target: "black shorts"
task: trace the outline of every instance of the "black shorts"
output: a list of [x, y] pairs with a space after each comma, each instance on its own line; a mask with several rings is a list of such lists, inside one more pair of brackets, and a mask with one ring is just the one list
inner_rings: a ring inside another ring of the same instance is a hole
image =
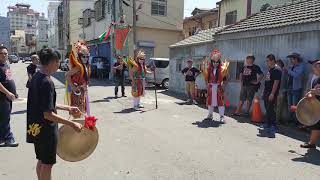
[[256, 88], [253, 86], [242, 86], [240, 93], [240, 101], [245, 102], [243, 101], [247, 101], [252, 102], [254, 98], [256, 92]]
[[308, 127], [312, 130], [320, 130], [320, 120], [318, 123], [310, 127]]
[[42, 162], [44, 164], [52, 165], [56, 163], [57, 142], [57, 138], [55, 137], [51, 138], [53, 139], [43, 141], [39, 141], [34, 143], [36, 158]]

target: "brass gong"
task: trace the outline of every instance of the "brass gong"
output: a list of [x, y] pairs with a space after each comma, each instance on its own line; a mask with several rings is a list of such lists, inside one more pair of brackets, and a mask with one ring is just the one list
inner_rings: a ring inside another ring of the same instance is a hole
[[[57, 155], [62, 159], [66, 161], [73, 162], [81, 161], [91, 155], [94, 151], [98, 143], [99, 136], [98, 131], [95, 127], [93, 131], [84, 127], [81, 131], [82, 132], [77, 132], [72, 128], [70, 126], [64, 125], [62, 126], [61, 126], [58, 132], [58, 136]], [[84, 126], [84, 120], [73, 120], [76, 122], [80, 123]]]
[[296, 115], [299, 122], [304, 125], [308, 126], [312, 126], [318, 123], [320, 119], [320, 101], [314, 97], [310, 97], [312, 98], [304, 98], [300, 100], [297, 106]]

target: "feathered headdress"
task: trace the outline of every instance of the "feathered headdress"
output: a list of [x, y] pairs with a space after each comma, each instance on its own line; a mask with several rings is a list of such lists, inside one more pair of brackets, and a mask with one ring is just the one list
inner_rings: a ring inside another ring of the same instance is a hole
[[145, 58], [146, 55], [144, 51], [140, 50], [137, 52], [137, 57], [136, 55], [137, 60], [141, 58]]
[[72, 67], [76, 67], [80, 68], [81, 76], [84, 76], [85, 71], [83, 66], [82, 66], [80, 61], [81, 61], [79, 56], [77, 55], [82, 54], [89, 54], [89, 49], [84, 42], [77, 41], [79, 42], [75, 43], [73, 49], [70, 54], [70, 63]]
[[210, 55], [210, 59], [213, 60], [217, 59], [221, 59], [222, 55], [220, 51], [218, 50], [213, 50]]

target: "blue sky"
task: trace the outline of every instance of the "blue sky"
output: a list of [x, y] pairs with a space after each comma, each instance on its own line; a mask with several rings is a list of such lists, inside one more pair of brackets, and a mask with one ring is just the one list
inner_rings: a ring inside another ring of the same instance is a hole
[[[20, 3], [26, 3], [30, 4], [33, 9], [41, 13], [44, 12], [46, 15], [47, 13], [48, 0], [1, 0], [1, 3], [5, 6], [0, 6], [0, 16], [6, 16], [7, 10], [7, 6], [12, 5], [14, 5], [19, 2]], [[202, 8], [213, 8], [216, 6], [216, 2], [220, 0], [185, 0], [185, 16], [190, 16], [190, 14], [195, 7]]]

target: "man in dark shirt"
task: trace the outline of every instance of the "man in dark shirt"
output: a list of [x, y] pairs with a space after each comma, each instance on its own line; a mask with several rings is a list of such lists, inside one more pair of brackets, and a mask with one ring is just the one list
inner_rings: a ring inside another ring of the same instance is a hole
[[193, 67], [193, 62], [190, 58], [187, 62], [187, 67], [182, 70], [182, 74], [185, 76], [186, 86], [186, 90], [189, 100], [188, 98], [187, 102], [195, 104], [198, 104], [195, 99], [195, 82], [196, 78], [200, 73], [200, 72], [197, 68]]
[[69, 111], [71, 115], [77, 116], [81, 113], [79, 109], [75, 107], [56, 105], [56, 93], [54, 84], [50, 76], [57, 71], [59, 67], [60, 54], [58, 52], [48, 48], [40, 50], [40, 54], [41, 70], [35, 73], [30, 83], [30, 87], [28, 92], [27, 111], [27, 142], [35, 144], [34, 145], [36, 157], [38, 160], [36, 168], [38, 179], [51, 179], [51, 171], [52, 167], [56, 162], [57, 139], [58, 123], [67, 124], [77, 131], [81, 130], [82, 126], [81, 124], [68, 120], [57, 115], [57, 109]]
[[11, 131], [10, 124], [10, 116], [12, 109], [12, 101], [16, 99], [17, 97], [16, 88], [15, 83], [12, 77], [11, 71], [9, 66], [7, 63], [8, 52], [6, 47], [2, 46], [0, 46], [0, 147], [8, 146], [13, 147], [19, 146], [18, 145], [18, 144], [15, 140]]
[[279, 92], [282, 73], [280, 69], [276, 67], [276, 60], [274, 55], [272, 54], [271, 54], [267, 56], [267, 58], [266, 62], [268, 67], [268, 71], [265, 77], [265, 86], [263, 94], [264, 103], [266, 111], [266, 123], [262, 126], [271, 132], [272, 133], [276, 133], [276, 130], [277, 132], [275, 121], [276, 123], [276, 117], [275, 106], [277, 102], [277, 97]]
[[124, 84], [125, 80], [125, 76], [124, 73], [126, 69], [126, 67], [122, 59], [123, 57], [119, 55], [117, 57], [117, 62], [113, 65], [113, 69], [115, 81], [115, 97], [118, 98], [118, 89], [120, 85], [121, 87], [122, 97], [126, 97], [125, 92], [125, 88]]
[[37, 54], [33, 54], [31, 57], [32, 63], [28, 66], [27, 67], [28, 80], [27, 83], [26, 87], [29, 88], [31, 79], [32, 79], [32, 76], [36, 73], [37, 69], [37, 66], [39, 62], [39, 58]]
[[261, 83], [260, 83], [263, 78], [263, 74], [259, 66], [258, 66], [254, 64], [255, 58], [253, 55], [249, 55], [246, 59], [246, 65], [241, 69], [240, 74], [241, 87], [240, 96], [240, 100], [239, 105], [234, 115], [240, 115], [241, 113], [244, 102], [246, 102], [246, 108], [245, 115], [249, 115], [250, 108], [254, 97], [259, 88]]
[[[311, 88], [307, 94], [304, 96], [307, 98], [311, 98], [316, 97], [320, 102], [320, 58], [319, 60], [309, 61], [310, 64], [312, 64], [312, 68], [314, 75], [314, 76], [311, 81]], [[309, 140], [310, 141], [306, 143], [299, 146], [302, 148], [311, 148], [315, 149], [317, 143], [320, 138], [320, 122], [319, 122], [314, 125], [310, 127], [312, 131], [311, 130], [311, 135]]]

